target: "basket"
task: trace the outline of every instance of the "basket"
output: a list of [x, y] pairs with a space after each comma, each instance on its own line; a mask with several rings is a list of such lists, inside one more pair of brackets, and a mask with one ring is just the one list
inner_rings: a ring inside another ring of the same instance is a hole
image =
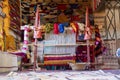
[[73, 70], [85, 70], [85, 69], [88, 64], [89, 63], [68, 63], [69, 65], [72, 69]]
[[0, 52], [0, 60], [1, 58], [0, 63], [0, 72], [6, 72], [13, 71], [17, 71], [18, 70], [17, 57], [16, 55], [13, 55], [6, 52]]

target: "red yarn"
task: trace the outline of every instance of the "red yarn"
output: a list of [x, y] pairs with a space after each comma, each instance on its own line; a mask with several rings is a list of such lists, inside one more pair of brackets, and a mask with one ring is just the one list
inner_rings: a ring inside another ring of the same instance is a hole
[[58, 24], [56, 22], [54, 25], [54, 34], [58, 34], [59, 32], [58, 28]]
[[78, 35], [79, 29], [79, 27], [77, 23], [75, 21], [74, 24], [76, 28], [76, 32]]

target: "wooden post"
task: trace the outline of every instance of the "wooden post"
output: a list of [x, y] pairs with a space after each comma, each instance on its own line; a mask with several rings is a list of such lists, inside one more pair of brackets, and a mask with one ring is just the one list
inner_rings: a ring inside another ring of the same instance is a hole
[[90, 49], [89, 43], [90, 45], [89, 40], [91, 37], [90, 27], [89, 18], [88, 7], [86, 7], [86, 21], [85, 26], [86, 24], [85, 35], [84, 40], [86, 40], [87, 46], [87, 62], [90, 63], [90, 50], [89, 47]]
[[88, 39], [87, 41], [87, 62], [90, 63], [90, 45], [88, 44], [90, 44]]
[[35, 15], [35, 20], [34, 33], [35, 44], [34, 45], [34, 71], [36, 71], [37, 64], [36, 66], [37, 58], [37, 38], [42, 38], [42, 35], [40, 29], [41, 28], [40, 25], [40, 16], [39, 11], [40, 13], [39, 9], [39, 5], [37, 5], [37, 7]]
[[34, 49], [34, 71], [36, 71], [37, 63], [37, 38], [35, 38]]

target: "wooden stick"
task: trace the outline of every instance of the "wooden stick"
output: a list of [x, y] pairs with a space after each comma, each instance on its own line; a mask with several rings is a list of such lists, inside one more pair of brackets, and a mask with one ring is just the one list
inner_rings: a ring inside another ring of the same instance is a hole
[[87, 62], [90, 63], [90, 51], [89, 40], [87, 40]]
[[35, 38], [35, 42], [34, 49], [34, 71], [36, 71], [36, 70], [37, 64], [36, 66], [37, 62], [37, 38]]
[[[87, 39], [87, 61], [89, 64], [90, 60], [90, 51], [89, 47], [91, 46], [89, 46], [90, 42], [89, 44], [89, 39]], [[90, 26], [89, 19], [88, 7], [86, 7], [86, 27], [89, 27]]]

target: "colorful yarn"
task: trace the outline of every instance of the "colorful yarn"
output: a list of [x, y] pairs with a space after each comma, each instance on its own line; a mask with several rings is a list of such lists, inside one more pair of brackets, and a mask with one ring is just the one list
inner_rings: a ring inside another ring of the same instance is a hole
[[79, 27], [79, 26], [75, 21], [74, 24], [76, 28], [76, 32], [78, 35]]
[[56, 22], [54, 25], [54, 34], [58, 34], [59, 32], [58, 28], [58, 24]]
[[63, 24], [59, 24], [59, 32], [62, 33], [64, 32], [64, 25]]
[[28, 40], [24, 40], [24, 44], [28, 44], [29, 43]]
[[63, 22], [65, 23], [61, 23], [66, 27], [69, 27], [69, 23], [67, 22]]
[[82, 31], [86, 30], [83, 28], [86, 26], [82, 23], [77, 23], [79, 27], [80, 30]]
[[53, 29], [53, 24], [49, 23], [48, 22], [45, 26], [45, 31], [46, 33], [50, 33]]
[[77, 29], [75, 24], [74, 23], [70, 23], [71, 27], [72, 27], [74, 32], [77, 32]]

